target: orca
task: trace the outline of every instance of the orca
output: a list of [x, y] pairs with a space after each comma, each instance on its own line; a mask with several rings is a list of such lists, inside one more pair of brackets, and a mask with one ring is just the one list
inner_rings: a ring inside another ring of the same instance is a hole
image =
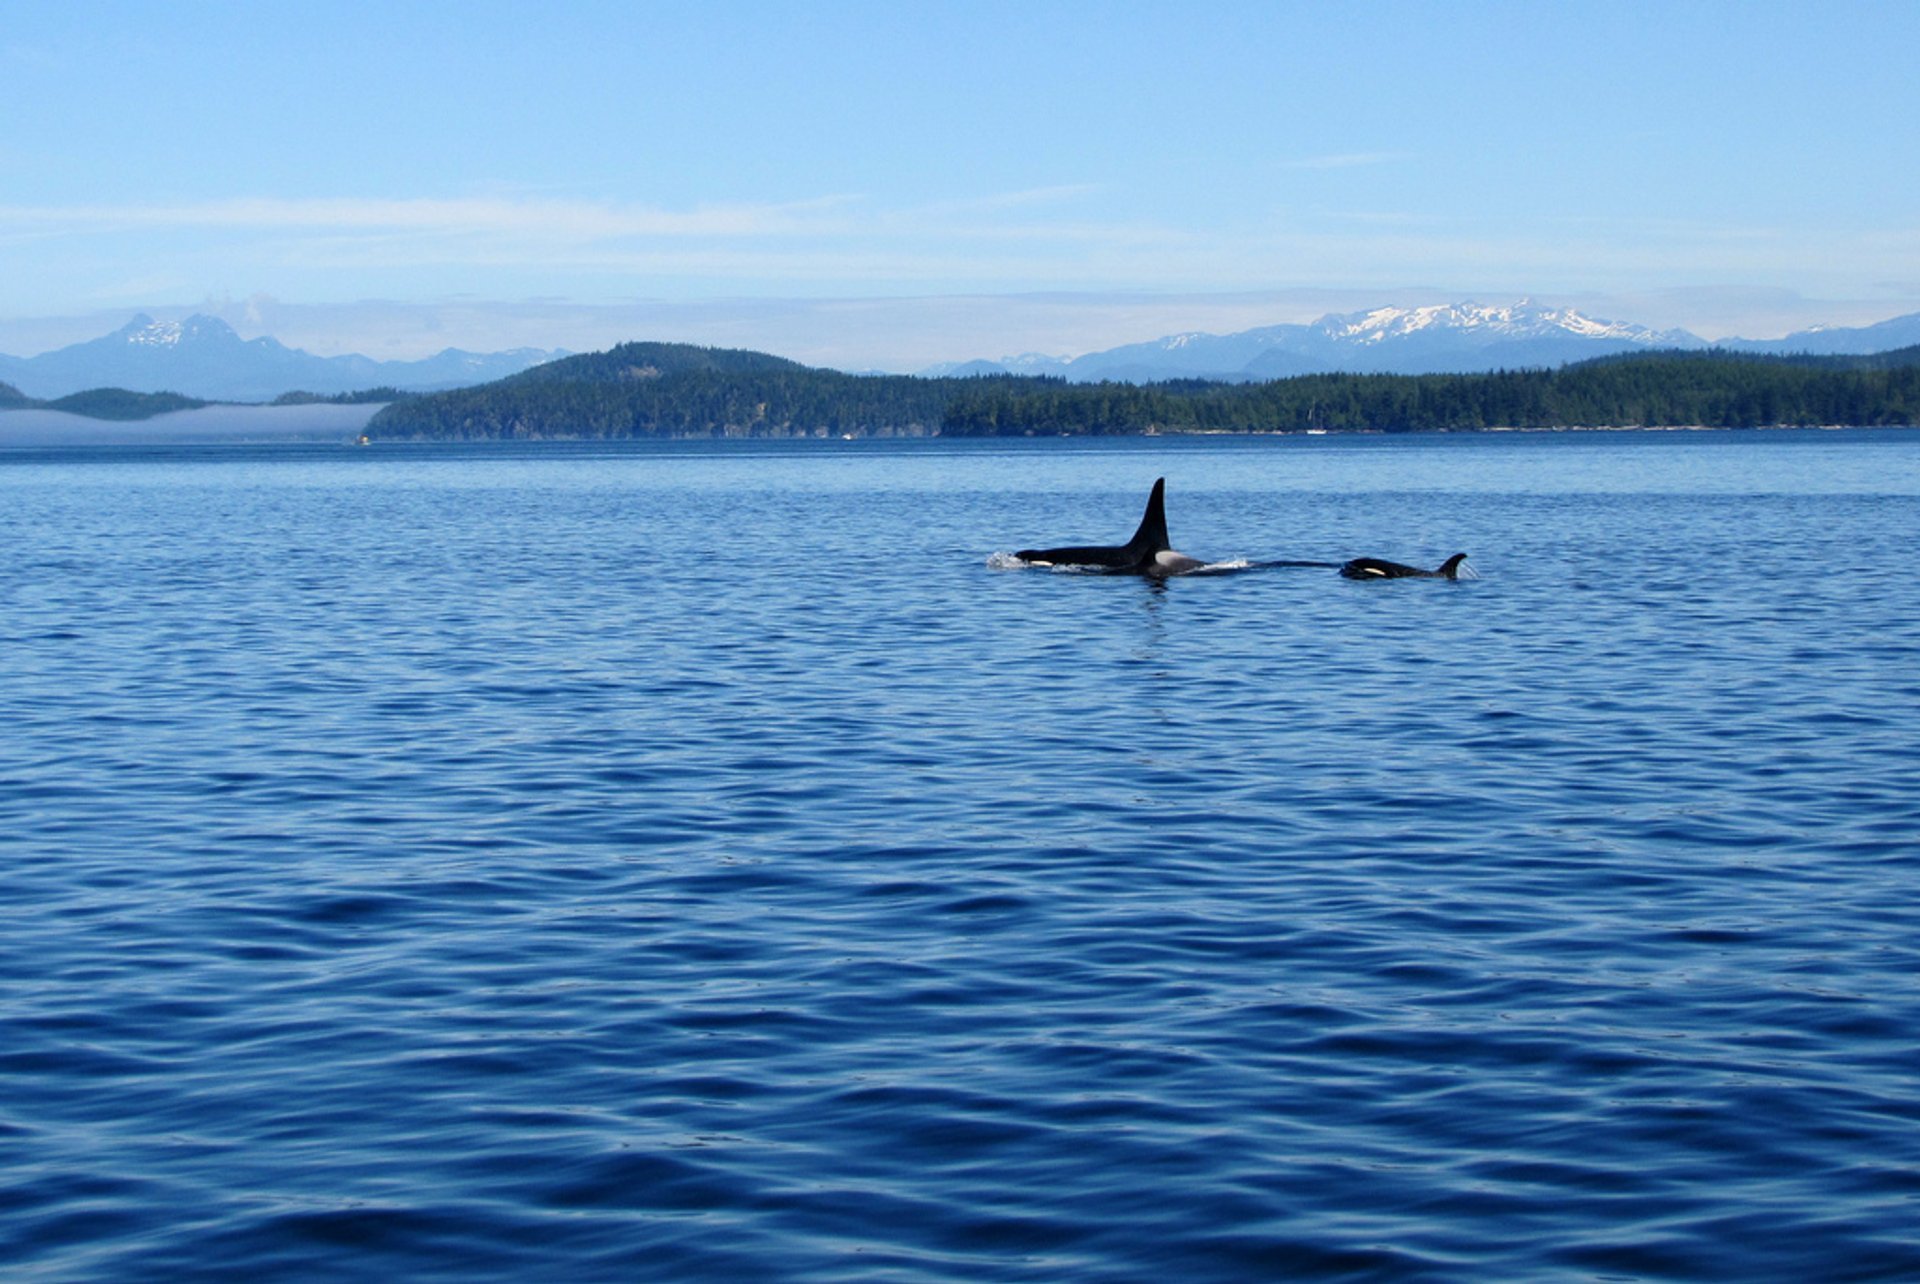
[[1164, 511], [1165, 478], [1159, 478], [1154, 484], [1139, 526], [1130, 540], [1124, 545], [1106, 546], [1073, 546], [1021, 550], [1014, 554], [1019, 560], [1035, 565], [1088, 567], [1112, 574], [1131, 574], [1162, 577], [1196, 570], [1208, 564], [1201, 560], [1174, 551], [1170, 548]]
[[1341, 565], [1339, 572], [1342, 577], [1357, 580], [1366, 580], [1400, 578], [1442, 578], [1456, 581], [1460, 565], [1467, 556], [1461, 552], [1449, 558], [1436, 570], [1428, 570], [1371, 557], [1356, 558]]

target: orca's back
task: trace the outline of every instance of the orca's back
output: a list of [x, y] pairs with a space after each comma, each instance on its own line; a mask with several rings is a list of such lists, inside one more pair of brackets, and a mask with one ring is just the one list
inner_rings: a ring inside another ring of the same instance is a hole
[[1071, 546], [1060, 548], [1016, 551], [1015, 556], [1022, 561], [1041, 564], [1095, 566], [1119, 569], [1132, 568], [1138, 561], [1131, 555], [1130, 546]]
[[1117, 546], [1070, 546], [1016, 551], [1015, 556], [1024, 562], [1060, 565], [1093, 566], [1116, 570], [1138, 571], [1154, 563], [1155, 555], [1169, 549], [1164, 507], [1164, 477], [1154, 483], [1143, 517], [1133, 536], [1126, 544]]

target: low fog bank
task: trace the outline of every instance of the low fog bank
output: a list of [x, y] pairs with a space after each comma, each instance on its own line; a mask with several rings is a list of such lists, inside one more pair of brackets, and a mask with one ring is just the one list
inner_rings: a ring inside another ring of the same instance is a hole
[[174, 412], [139, 421], [108, 421], [43, 409], [0, 411], [0, 447], [49, 447], [95, 445], [153, 445], [348, 440], [358, 436], [381, 406], [377, 404], [349, 405], [316, 405], [282, 406], [215, 406]]

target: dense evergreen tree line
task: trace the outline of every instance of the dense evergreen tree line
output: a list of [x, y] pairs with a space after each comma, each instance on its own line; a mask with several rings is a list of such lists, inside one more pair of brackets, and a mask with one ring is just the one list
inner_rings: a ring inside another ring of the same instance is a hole
[[1309, 375], [1252, 385], [1162, 384], [1139, 388], [1116, 385], [981, 389], [950, 406], [942, 425], [947, 435], [1106, 434], [1154, 431], [1405, 431], [1510, 428], [1676, 426], [1757, 427], [1785, 424], [1908, 425], [1920, 423], [1920, 367], [1911, 356], [1905, 364], [1855, 368], [1826, 362], [1705, 353], [1616, 357], [1552, 370], [1509, 371], [1468, 375]]
[[534, 366], [499, 381], [506, 384], [591, 383], [636, 383], [667, 375], [698, 373], [737, 375], [783, 372], [796, 373], [834, 373], [814, 370], [791, 360], [751, 350], [710, 348], [687, 344], [631, 341], [603, 352], [577, 355]]
[[42, 403], [44, 408], [98, 419], [131, 421], [141, 420], [176, 411], [201, 408], [214, 403], [170, 392], [142, 393], [119, 388], [103, 388], [78, 392]]
[[[142, 393], [119, 388], [96, 388], [49, 400], [28, 397], [12, 384], [0, 382], [0, 409], [47, 409], [98, 419], [125, 421], [142, 420], [181, 410], [197, 409], [220, 403], [170, 392]], [[279, 406], [318, 404], [346, 405], [387, 403], [405, 399], [413, 395], [387, 386], [363, 391], [329, 395], [300, 392], [284, 393], [268, 405]]]
[[278, 406], [328, 404], [335, 405], [359, 405], [397, 402], [421, 394], [405, 392], [391, 386], [382, 386], [374, 388], [337, 394], [319, 394], [303, 391], [292, 391], [281, 394], [266, 404]]
[[144, 419], [178, 410], [201, 408], [212, 403], [170, 392], [141, 393], [119, 388], [90, 389], [48, 401], [27, 397], [12, 385], [0, 382], [0, 409], [47, 409], [98, 419], [128, 421]]
[[[1069, 384], [1055, 378], [997, 376], [954, 379], [849, 375], [754, 352], [638, 342], [542, 365], [492, 384], [424, 396], [386, 388], [328, 397], [290, 392], [274, 404], [393, 402], [374, 418], [369, 431], [383, 438], [578, 438], [645, 436], [1098, 435], [1169, 431], [1399, 431], [1509, 428], [1668, 426], [1760, 427], [1779, 424], [1920, 425], [1920, 347], [1864, 356], [1774, 357], [1709, 351], [1625, 355], [1560, 368], [1465, 375], [1311, 375], [1260, 383]], [[98, 389], [43, 402], [0, 382], [0, 408], [46, 408], [98, 418], [137, 419], [211, 403], [175, 394]]]
[[833, 372], [800, 370], [793, 372], [727, 373], [696, 371], [620, 383], [546, 382], [504, 382], [432, 395], [386, 407], [368, 426], [372, 436], [472, 439], [606, 438], [640, 436], [724, 436], [875, 435], [936, 432], [953, 393], [938, 381], [850, 376]]
[[1779, 358], [1717, 352], [1646, 354], [1598, 360], [1558, 369], [1463, 375], [1311, 375], [1260, 383], [1069, 384], [1057, 379], [1004, 376], [958, 379], [847, 375], [756, 353], [656, 344], [630, 344], [602, 353], [558, 361], [489, 385], [420, 397], [386, 407], [368, 428], [375, 437], [496, 438], [941, 434], [962, 436], [1131, 434], [1153, 431], [1396, 431], [1629, 426], [1757, 427], [1784, 424], [1910, 425], [1920, 423], [1920, 348], [1868, 358]]
[[368, 425], [372, 436], [473, 439], [606, 438], [641, 436], [777, 436], [929, 434], [939, 431], [946, 409], [974, 380], [855, 375], [813, 368], [761, 353], [667, 344], [637, 343], [541, 365], [491, 384], [434, 394], [385, 408]]

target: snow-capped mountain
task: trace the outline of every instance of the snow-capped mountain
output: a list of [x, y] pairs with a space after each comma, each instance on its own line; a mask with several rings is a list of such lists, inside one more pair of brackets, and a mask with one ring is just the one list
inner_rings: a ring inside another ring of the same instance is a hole
[[48, 399], [98, 387], [119, 387], [141, 392], [169, 391], [212, 400], [265, 401], [292, 390], [327, 395], [384, 386], [425, 391], [485, 383], [567, 354], [530, 348], [482, 355], [452, 348], [418, 361], [380, 361], [357, 355], [322, 357], [287, 347], [268, 336], [245, 341], [222, 320], [200, 314], [176, 321], [158, 321], [141, 314], [113, 334], [28, 358], [0, 356], [0, 378], [29, 396]]
[[1325, 371], [1368, 373], [1435, 373], [1562, 365], [1571, 361], [1642, 349], [1707, 346], [1703, 339], [1683, 330], [1656, 331], [1644, 326], [1594, 319], [1571, 309], [1554, 309], [1523, 300], [1505, 306], [1461, 303], [1410, 308], [1382, 307], [1356, 313], [1328, 315], [1310, 324], [1284, 324], [1224, 335], [1190, 332], [1044, 364], [1025, 357], [1021, 364], [977, 362], [949, 368], [952, 373], [1052, 373], [1075, 381], [1113, 380], [1139, 382], [1180, 378], [1254, 380]]
[[1523, 339], [1574, 337], [1593, 340], [1617, 340], [1645, 346], [1668, 346], [1678, 342], [1701, 342], [1685, 331], [1657, 332], [1642, 326], [1591, 319], [1571, 309], [1544, 308], [1524, 299], [1512, 305], [1492, 306], [1464, 303], [1407, 308], [1382, 307], [1367, 312], [1322, 318], [1315, 326], [1328, 338], [1362, 344], [1376, 344], [1420, 334], [1445, 331], [1475, 334], [1502, 342]]

